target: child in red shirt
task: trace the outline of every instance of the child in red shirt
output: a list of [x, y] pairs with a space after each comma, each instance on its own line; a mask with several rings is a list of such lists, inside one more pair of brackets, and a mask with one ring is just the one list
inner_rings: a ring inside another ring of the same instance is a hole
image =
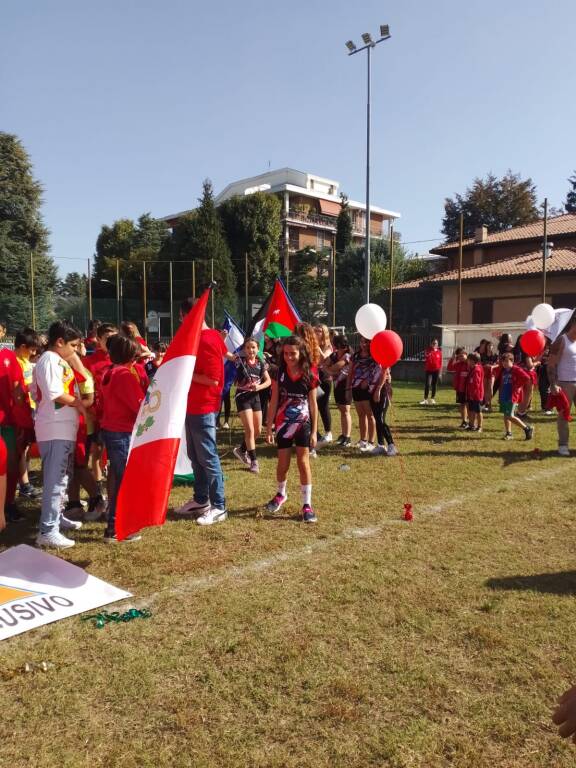
[[528, 410], [531, 410], [532, 394], [534, 388], [538, 388], [538, 377], [535, 362], [531, 356], [525, 356], [522, 367], [529, 376], [532, 382], [532, 389], [528, 392], [526, 389], [522, 402], [518, 405], [517, 417], [522, 418], [527, 417]]
[[526, 397], [530, 397], [532, 392], [532, 381], [527, 372], [514, 363], [514, 357], [512, 353], [503, 353], [500, 358], [500, 364], [495, 372], [495, 383], [499, 388], [499, 395], [500, 411], [504, 416], [505, 434], [503, 439], [508, 440], [512, 439], [512, 433], [511, 428], [513, 423], [521, 427], [525, 433], [526, 441], [533, 437], [534, 427], [525, 424], [515, 413], [516, 406]]
[[[110, 464], [109, 478], [108, 521], [104, 537], [107, 543], [117, 542], [115, 531], [115, 520], [117, 497], [127, 462], [132, 431], [146, 390], [140, 376], [134, 367], [134, 362], [140, 354], [141, 348], [138, 342], [134, 339], [118, 334], [109, 339], [108, 348], [112, 365], [105, 373], [102, 380], [103, 413], [101, 423], [102, 432]], [[141, 538], [137, 533], [125, 539], [134, 541]]]
[[467, 361], [467, 354], [464, 347], [457, 347], [449, 361], [447, 367], [448, 372], [453, 373], [453, 387], [456, 392], [456, 401], [459, 407], [461, 418], [460, 429], [468, 429], [468, 421], [466, 391], [466, 382], [469, 371]]
[[98, 483], [100, 495], [103, 490], [102, 486], [103, 480], [102, 468], [103, 442], [100, 429], [100, 421], [102, 417], [102, 410], [103, 406], [101, 392], [102, 376], [111, 365], [111, 361], [108, 352], [107, 343], [110, 338], [119, 332], [113, 324], [107, 323], [100, 323], [96, 332], [96, 350], [84, 360], [84, 365], [91, 374], [94, 380], [94, 399], [91, 411], [94, 421], [94, 429], [87, 441], [87, 452], [90, 454], [94, 479]]
[[484, 397], [484, 371], [480, 361], [480, 355], [475, 352], [469, 354], [467, 358], [468, 374], [466, 381], [466, 395], [469, 418], [469, 431], [482, 432], [483, 422], [482, 404]]

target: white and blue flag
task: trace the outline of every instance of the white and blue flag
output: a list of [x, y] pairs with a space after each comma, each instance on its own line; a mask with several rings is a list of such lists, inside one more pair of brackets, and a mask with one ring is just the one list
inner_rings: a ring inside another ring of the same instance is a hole
[[[221, 329], [227, 331], [227, 335], [224, 341], [228, 351], [232, 353], [237, 353], [241, 348], [244, 342], [244, 333], [231, 316], [226, 313], [225, 319]], [[236, 365], [231, 361], [226, 361], [224, 367], [224, 382], [223, 395], [228, 394], [236, 375]]]

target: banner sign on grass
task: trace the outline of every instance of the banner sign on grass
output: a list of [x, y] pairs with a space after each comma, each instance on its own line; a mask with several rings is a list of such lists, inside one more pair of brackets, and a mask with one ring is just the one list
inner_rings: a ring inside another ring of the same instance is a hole
[[35, 548], [22, 544], [0, 553], [0, 641], [43, 625], [63, 619], [132, 596], [127, 592], [116, 588], [87, 573], [80, 567]]

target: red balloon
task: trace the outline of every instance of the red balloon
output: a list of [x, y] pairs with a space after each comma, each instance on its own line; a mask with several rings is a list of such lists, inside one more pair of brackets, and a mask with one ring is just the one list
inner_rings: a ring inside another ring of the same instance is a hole
[[536, 356], [542, 353], [546, 345], [545, 335], [539, 330], [534, 329], [526, 331], [520, 338], [520, 345], [524, 353], [532, 357]]
[[403, 344], [399, 335], [393, 331], [389, 330], [384, 330], [376, 334], [372, 339], [370, 345], [371, 356], [381, 365], [386, 368], [393, 366], [399, 360], [402, 355], [403, 349]]

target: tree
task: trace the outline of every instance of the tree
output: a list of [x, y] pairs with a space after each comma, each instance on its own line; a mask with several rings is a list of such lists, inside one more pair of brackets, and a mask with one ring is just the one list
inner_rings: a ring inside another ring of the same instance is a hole
[[57, 291], [57, 295], [62, 298], [67, 299], [76, 299], [85, 297], [87, 292], [87, 279], [86, 275], [75, 272], [71, 272], [62, 280], [58, 280]]
[[210, 283], [213, 269], [214, 279], [217, 284], [215, 292], [216, 315], [219, 322], [223, 317], [225, 310], [235, 314], [237, 303], [234, 274], [232, 263], [221, 220], [215, 205], [211, 181], [205, 180], [203, 184], [203, 192], [199, 207], [181, 219], [174, 229], [170, 243], [163, 251], [162, 258], [179, 262], [190, 261], [190, 266], [180, 263], [175, 265], [174, 275], [178, 286], [185, 282], [185, 295], [190, 295], [192, 283], [191, 277], [191, 261], [196, 263], [196, 285], [198, 293]]
[[459, 239], [460, 216], [462, 213], [464, 222], [464, 237], [473, 237], [476, 228], [485, 225], [490, 232], [498, 232], [537, 220], [539, 216], [538, 211], [535, 186], [530, 178], [521, 181], [520, 175], [509, 170], [500, 180], [490, 172], [485, 179], [476, 178], [471, 187], [467, 189], [465, 195], [456, 194], [455, 198], [446, 198], [442, 230], [448, 242]]
[[352, 242], [353, 229], [352, 224], [352, 220], [349, 209], [348, 198], [345, 194], [340, 194], [341, 208], [337, 219], [336, 236], [336, 253], [341, 254], [346, 252]]
[[282, 230], [281, 215], [281, 200], [274, 195], [258, 192], [244, 196], [235, 196], [223, 202], [218, 209], [223, 225], [232, 260], [236, 267], [236, 284], [238, 293], [244, 296], [245, 286], [245, 256], [248, 255], [248, 276], [251, 295], [265, 295], [270, 291], [279, 272], [279, 242]]
[[566, 213], [576, 213], [576, 170], [568, 180], [572, 188], [567, 192], [566, 200], [564, 206]]
[[40, 210], [42, 201], [42, 186], [33, 178], [31, 162], [26, 151], [17, 137], [0, 131], [0, 317], [7, 322], [11, 331], [32, 323], [30, 267], [32, 254], [34, 273], [34, 293], [36, 313], [36, 326], [44, 329], [54, 317], [54, 291], [57, 279], [56, 267], [49, 253], [48, 231], [43, 224]]
[[118, 219], [112, 226], [104, 225], [97, 239], [93, 292], [96, 297], [110, 296], [116, 293], [116, 288], [112, 284], [116, 282], [116, 259], [121, 262], [120, 268], [126, 297], [138, 299], [142, 296], [142, 261], [150, 262], [147, 268], [150, 279], [148, 292], [150, 296], [167, 294], [166, 285], [158, 282], [160, 278], [156, 274], [155, 266], [170, 237], [170, 232], [165, 222], [153, 219], [149, 212], [140, 216], [136, 224], [130, 219]]
[[325, 314], [327, 303], [327, 292], [329, 284], [329, 270], [331, 253], [329, 248], [317, 250], [308, 246], [296, 252], [291, 260], [291, 264], [289, 284], [289, 291], [301, 315], [304, 320], [314, 322], [316, 317]]

